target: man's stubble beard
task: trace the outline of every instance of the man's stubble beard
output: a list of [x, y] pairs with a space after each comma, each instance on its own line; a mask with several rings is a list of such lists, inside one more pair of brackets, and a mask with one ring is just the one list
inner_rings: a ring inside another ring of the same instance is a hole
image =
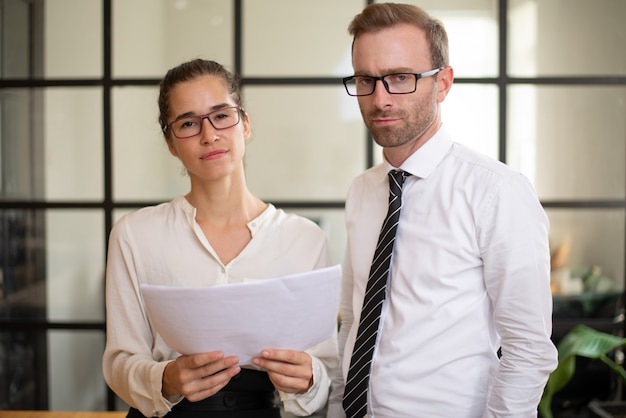
[[[391, 112], [376, 110], [365, 115], [362, 111], [364, 122], [375, 142], [380, 146], [384, 148], [390, 148], [403, 146], [413, 141], [419, 140], [435, 121], [437, 112], [436, 89], [433, 88], [430, 95], [424, 97], [413, 105], [410, 109], [401, 109]], [[400, 119], [401, 126], [377, 127], [371, 121], [377, 118], [390, 116]]]

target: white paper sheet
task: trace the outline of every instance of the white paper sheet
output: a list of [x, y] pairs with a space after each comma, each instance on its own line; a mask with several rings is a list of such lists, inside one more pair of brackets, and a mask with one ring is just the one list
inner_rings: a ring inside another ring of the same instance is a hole
[[169, 347], [182, 354], [191, 354], [222, 350], [225, 356], [236, 355], [242, 365], [247, 364], [264, 349], [287, 349], [303, 351], [331, 337], [337, 325], [341, 276], [341, 267], [336, 266], [285, 277], [250, 281], [241, 283], [203, 288], [189, 288], [149, 285], [142, 285], [141, 289], [149, 317], [153, 325]]

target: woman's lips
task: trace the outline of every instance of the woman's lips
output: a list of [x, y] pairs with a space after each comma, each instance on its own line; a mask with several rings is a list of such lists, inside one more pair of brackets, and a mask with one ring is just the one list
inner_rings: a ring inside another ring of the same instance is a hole
[[219, 158], [228, 152], [224, 150], [216, 150], [203, 154], [200, 159], [207, 160], [211, 160]]

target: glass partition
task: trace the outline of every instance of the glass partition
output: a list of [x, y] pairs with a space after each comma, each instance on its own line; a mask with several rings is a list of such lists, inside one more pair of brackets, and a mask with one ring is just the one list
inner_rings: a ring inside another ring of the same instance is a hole
[[114, 89], [112, 94], [113, 108], [113, 192], [115, 199], [131, 201], [166, 201], [189, 191], [189, 180], [180, 161], [170, 153], [158, 123], [158, 87], [120, 87]]
[[541, 200], [604, 199], [624, 199], [626, 192], [626, 125], [623, 120], [626, 113], [626, 88], [603, 86], [540, 86], [521, 85], [509, 87], [509, 113], [507, 163], [526, 174], [533, 181]]
[[104, 196], [104, 154], [102, 108], [102, 87], [51, 88], [44, 89], [44, 167], [45, 197], [51, 200], [102, 200]]
[[624, 209], [560, 209], [548, 208], [546, 211], [550, 221], [550, 243], [553, 256], [552, 262], [553, 270], [553, 291], [558, 294], [579, 294], [584, 291], [595, 293], [607, 293], [624, 290], [624, 239], [625, 213]]
[[106, 411], [106, 391], [107, 387], [103, 377], [102, 368], [102, 348], [104, 344], [104, 335], [100, 331], [52, 330], [47, 332], [48, 356], [50, 360], [48, 364], [48, 378], [50, 382], [55, 382], [49, 387], [50, 411]]
[[51, 209], [46, 211], [46, 299], [47, 319], [51, 321], [82, 322], [104, 321], [104, 278], [105, 268], [103, 256], [106, 252], [103, 230], [104, 219], [102, 210], [72, 210]]
[[243, 74], [248, 77], [313, 76], [344, 76], [352, 73], [350, 55], [351, 39], [347, 31], [348, 23], [363, 6], [363, 0], [324, 0], [306, 1], [276, 0], [270, 1], [244, 0], [243, 9]]
[[44, 49], [45, 69], [44, 73], [46, 78], [101, 78], [103, 74], [103, 37], [102, 0], [54, 0], [42, 2], [45, 10], [44, 19], [45, 38]]
[[234, 8], [232, 0], [112, 0], [113, 4], [113, 76], [119, 78], [161, 78], [168, 69], [188, 60], [199, 57], [215, 60], [227, 66], [232, 66], [234, 41], [233, 16]]
[[509, 45], [507, 57], [509, 74], [518, 77], [557, 76], [579, 76], [626, 75], [626, 48], [622, 47], [626, 42], [626, 3], [622, 0], [553, 0], [549, 1], [531, 0], [509, 0]]
[[433, 16], [439, 19], [445, 25], [449, 40], [450, 65], [454, 68], [456, 77], [496, 77], [498, 72], [498, 0], [410, 0], [405, 2], [413, 4], [424, 9]]
[[244, 88], [244, 99], [251, 118], [252, 137], [248, 146], [246, 158], [247, 182], [253, 192], [265, 200], [313, 201], [344, 200], [351, 179], [366, 168], [366, 154], [363, 123], [351, 97], [347, 96], [341, 85], [332, 87], [320, 86], [278, 87], [250, 86]]

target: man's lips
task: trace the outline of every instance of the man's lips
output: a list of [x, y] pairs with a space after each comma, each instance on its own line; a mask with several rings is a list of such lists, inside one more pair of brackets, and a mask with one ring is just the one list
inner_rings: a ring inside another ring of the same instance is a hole
[[200, 159], [207, 160], [211, 160], [219, 158], [223, 156], [228, 151], [224, 150], [216, 150], [203, 154]]
[[397, 122], [399, 118], [387, 117], [375, 117], [373, 118], [372, 119], [372, 123], [378, 126], [382, 127], [391, 125]]

